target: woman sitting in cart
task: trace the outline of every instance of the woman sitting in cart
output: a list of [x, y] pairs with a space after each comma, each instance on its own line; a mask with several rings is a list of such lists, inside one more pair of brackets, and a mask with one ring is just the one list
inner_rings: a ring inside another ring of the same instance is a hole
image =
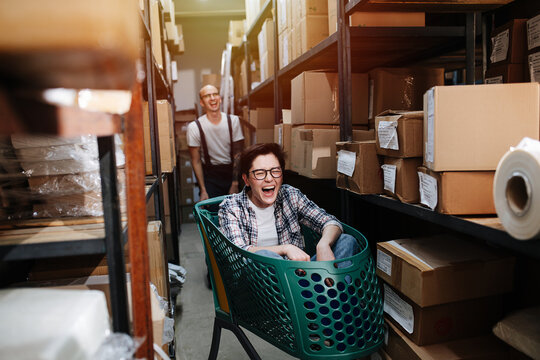
[[[347, 258], [358, 252], [359, 247], [354, 237], [344, 233], [341, 225], [335, 217], [327, 213], [310, 200], [298, 189], [283, 183], [284, 155], [279, 145], [274, 143], [255, 144], [245, 149], [240, 155], [240, 169], [245, 186], [242, 191], [227, 198], [220, 204], [219, 219], [222, 232], [232, 242], [245, 250], [269, 257], [282, 258], [298, 261], [323, 261]], [[316, 247], [316, 254], [311, 257], [305, 252], [300, 223], [322, 235]], [[340, 267], [348, 265], [342, 262]]]

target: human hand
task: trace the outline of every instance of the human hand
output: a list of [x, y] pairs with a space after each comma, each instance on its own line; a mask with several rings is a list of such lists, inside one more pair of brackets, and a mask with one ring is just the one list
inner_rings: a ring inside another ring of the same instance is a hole
[[285, 254], [290, 260], [297, 261], [310, 261], [310, 256], [302, 250], [296, 246], [294, 245], [288, 244], [290, 245], [286, 245]]
[[328, 261], [335, 260], [335, 256], [331, 248], [328, 244], [319, 244], [317, 245], [316, 254], [316, 260], [319, 261]]
[[205, 191], [201, 191], [200, 196], [200, 201], [203, 201], [209, 199], [209, 196], [207, 192]]

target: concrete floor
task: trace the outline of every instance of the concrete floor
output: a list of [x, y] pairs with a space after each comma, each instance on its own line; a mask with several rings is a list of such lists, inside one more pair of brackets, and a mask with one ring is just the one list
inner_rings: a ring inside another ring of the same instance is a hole
[[[185, 283], [177, 298], [176, 334], [176, 360], [199, 360], [208, 359], [212, 337], [214, 314], [214, 308], [212, 292], [205, 285], [206, 268], [204, 261], [204, 252], [198, 231], [195, 224], [182, 224], [180, 239], [180, 263], [187, 271]], [[217, 360], [240, 360], [249, 358], [234, 335], [229, 330], [222, 330], [220, 345]], [[286, 360], [294, 358], [264, 341], [248, 331], [244, 330], [250, 340], [262, 359], [267, 360]]]

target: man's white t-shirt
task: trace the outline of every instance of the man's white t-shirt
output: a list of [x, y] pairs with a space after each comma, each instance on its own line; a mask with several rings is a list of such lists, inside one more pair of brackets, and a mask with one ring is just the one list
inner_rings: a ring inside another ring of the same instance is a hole
[[[227, 164], [231, 164], [230, 153], [230, 139], [227, 121], [227, 114], [221, 113], [222, 117], [220, 123], [217, 125], [212, 124], [208, 119], [206, 115], [199, 117], [199, 121], [203, 130], [205, 137], [209, 155], [212, 165]], [[201, 159], [204, 164], [204, 156], [199, 129], [194, 121], [188, 125], [187, 134], [187, 141], [189, 147], [201, 147]], [[230, 115], [231, 119], [232, 133], [233, 142], [239, 141], [244, 139], [239, 119], [236, 115]]]
[[272, 246], [279, 245], [278, 235], [276, 228], [274, 211], [275, 207], [274, 205], [264, 208], [258, 208], [248, 197], [248, 202], [250, 206], [254, 211], [256, 216], [258, 233], [257, 238], [257, 246], [261, 247], [264, 246]]

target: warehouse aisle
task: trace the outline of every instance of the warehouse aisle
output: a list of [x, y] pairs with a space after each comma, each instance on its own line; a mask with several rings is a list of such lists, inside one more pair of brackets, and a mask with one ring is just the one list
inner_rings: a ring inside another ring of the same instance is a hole
[[[204, 253], [199, 235], [195, 224], [182, 224], [180, 240], [180, 263], [187, 271], [185, 283], [177, 299], [176, 336], [176, 360], [207, 360], [211, 343], [214, 314], [214, 308], [212, 292], [206, 287], [204, 278], [206, 274], [204, 263]], [[229, 330], [222, 330], [218, 360], [240, 360], [249, 358], [234, 335]], [[286, 360], [294, 358], [246, 331], [255, 348], [263, 360]]]

